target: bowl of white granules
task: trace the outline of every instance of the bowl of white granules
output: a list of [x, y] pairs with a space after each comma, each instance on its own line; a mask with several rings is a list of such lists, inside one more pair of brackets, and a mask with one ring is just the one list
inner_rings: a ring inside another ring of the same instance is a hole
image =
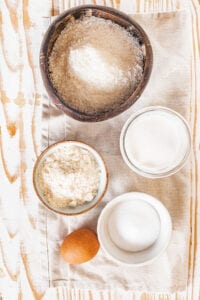
[[160, 178], [169, 176], [176, 173], [184, 166], [187, 161], [191, 151], [191, 135], [189, 126], [186, 120], [179, 114], [177, 112], [166, 107], [156, 106], [147, 107], [136, 112], [126, 121], [121, 132], [120, 141], [120, 147], [122, 156], [127, 165], [135, 172], [142, 176], [150, 178]]
[[54, 211], [54, 212], [66, 215], [76, 215], [86, 212], [96, 206], [102, 199], [107, 189], [108, 177], [106, 167], [104, 161], [95, 149], [84, 143], [77, 141], [63, 141], [52, 145], [42, 152], [35, 164], [33, 172], [33, 184], [38, 197], [46, 207]]
[[113, 260], [127, 266], [143, 266], [152, 262], [160, 256], [167, 248], [171, 240], [172, 228], [172, 223], [170, 215], [167, 209], [159, 200], [148, 194], [137, 192], [130, 192], [118, 196], [106, 205], [99, 216], [97, 229], [99, 241], [104, 252]]
[[113, 117], [121, 113], [130, 107], [139, 97], [142, 93], [149, 79], [152, 67], [153, 56], [150, 42], [146, 34], [139, 24], [125, 14], [115, 9], [96, 5], [85, 5], [70, 9], [58, 16], [48, 29], [44, 37], [40, 53], [40, 62], [41, 72], [44, 84], [50, 97], [56, 106], [70, 116], [78, 120], [93, 122], [105, 120]]

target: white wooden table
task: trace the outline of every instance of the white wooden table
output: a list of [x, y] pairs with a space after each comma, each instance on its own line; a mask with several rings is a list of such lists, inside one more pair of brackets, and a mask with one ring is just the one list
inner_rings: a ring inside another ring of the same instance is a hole
[[[132, 299], [149, 300], [158, 299], [162, 300], [173, 299], [180, 299], [196, 300], [200, 299], [199, 285], [200, 281], [200, 251], [199, 247], [200, 237], [200, 207], [199, 180], [198, 165], [200, 164], [198, 138], [194, 135], [194, 154], [196, 166], [196, 171], [192, 179], [192, 188], [196, 196], [191, 202], [191, 240], [189, 252], [189, 262], [188, 287], [184, 292], [171, 295], [137, 293], [137, 291], [131, 291], [122, 296], [114, 292], [97, 292], [89, 291], [85, 293], [78, 291], [61, 288], [53, 288], [46, 291], [40, 284], [42, 279], [40, 260], [40, 237], [38, 233], [38, 203], [32, 200], [33, 190], [31, 177], [33, 165], [39, 153], [42, 91], [43, 87], [39, 71], [39, 64], [38, 59], [44, 19], [57, 14], [70, 7], [81, 4], [91, 3], [111, 6], [130, 13], [139, 12], [152, 12], [181, 9], [185, 2], [189, 2], [193, 24], [194, 70], [198, 67], [200, 44], [200, 15], [197, 9], [197, 0], [105, 0], [100, 1], [58, 0], [0, 0], [0, 91], [1, 95], [0, 112], [0, 238], [0, 295], [5, 299], [11, 300], [16, 299], [61, 299], [118, 300], [122, 299], [127, 300]], [[193, 121], [195, 135], [200, 124], [199, 106], [200, 96], [198, 85], [194, 82], [194, 90], [193, 94], [195, 107], [190, 108], [195, 110], [195, 117]]]

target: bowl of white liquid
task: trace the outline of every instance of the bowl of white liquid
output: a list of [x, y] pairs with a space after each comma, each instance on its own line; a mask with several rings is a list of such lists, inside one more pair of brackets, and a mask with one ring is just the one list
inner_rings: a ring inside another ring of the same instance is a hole
[[161, 254], [167, 247], [170, 241], [172, 229], [172, 224], [170, 216], [167, 210], [161, 202], [148, 194], [136, 192], [131, 192], [120, 195], [107, 204], [99, 217], [97, 230], [98, 232], [98, 236], [101, 246], [107, 255], [112, 259], [125, 265], [134, 266], [144, 265], [151, 262]]
[[140, 175], [151, 178], [159, 178], [169, 176], [177, 172], [183, 167], [189, 156], [191, 148], [191, 136], [189, 127], [185, 119], [178, 113], [170, 109], [163, 107], [156, 106], [154, 107], [148, 107], [137, 112], [130, 117], [124, 125], [120, 137], [120, 148], [123, 159], [131, 169]]

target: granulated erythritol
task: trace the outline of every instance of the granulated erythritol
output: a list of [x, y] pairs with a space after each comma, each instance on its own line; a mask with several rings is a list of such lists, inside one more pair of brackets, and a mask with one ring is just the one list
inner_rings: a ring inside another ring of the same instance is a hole
[[139, 170], [153, 174], [157, 174], [171, 170], [177, 166], [182, 162], [190, 147], [190, 138], [186, 124], [179, 115], [174, 112], [167, 109], [153, 109], [140, 114], [131, 121], [124, 136], [124, 148], [129, 161]]
[[141, 251], [151, 246], [155, 242], [159, 235], [160, 229], [160, 223], [159, 216], [155, 209], [149, 204], [140, 199], [136, 200], [130, 201], [124, 201], [124, 203], [118, 204], [112, 212], [109, 218], [108, 227], [109, 233], [112, 240], [119, 248], [124, 250], [134, 252]]

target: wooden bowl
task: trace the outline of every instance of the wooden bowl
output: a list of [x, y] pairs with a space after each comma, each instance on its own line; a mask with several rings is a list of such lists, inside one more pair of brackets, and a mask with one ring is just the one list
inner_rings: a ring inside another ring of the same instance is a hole
[[[107, 7], [95, 5], [84, 5], [82, 6], [75, 7], [66, 11], [57, 17], [55, 21], [51, 24], [46, 33], [43, 40], [40, 53], [40, 67], [43, 81], [49, 96], [57, 107], [63, 111], [68, 115], [80, 121], [95, 122], [105, 120], [113, 117], [121, 113], [127, 109], [139, 98], [147, 83], [152, 69], [153, 55], [151, 45], [147, 36], [143, 29], [132, 19], [125, 14], [115, 9]], [[138, 85], [130, 97], [117, 107], [105, 112], [100, 112], [92, 115], [78, 111], [67, 105], [59, 95], [52, 83], [49, 75], [48, 62], [48, 58], [51, 53], [52, 49], [57, 38], [72, 16], [77, 19], [86, 14], [89, 9], [94, 16], [110, 20], [128, 30], [133, 36], [138, 38], [140, 46], [142, 50], [144, 58], [144, 65], [142, 78]]]

